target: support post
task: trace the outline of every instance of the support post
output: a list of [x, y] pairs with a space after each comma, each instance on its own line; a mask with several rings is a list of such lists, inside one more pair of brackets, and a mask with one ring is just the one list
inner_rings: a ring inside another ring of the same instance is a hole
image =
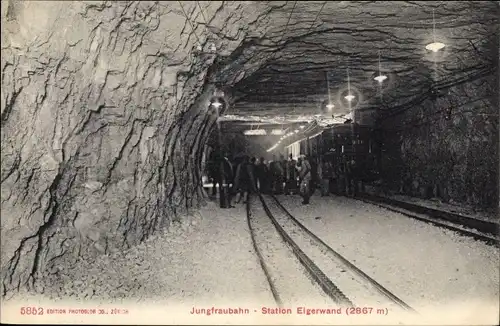
[[224, 163], [224, 156], [222, 150], [222, 139], [220, 126], [219, 115], [219, 109], [220, 108], [216, 107], [217, 121], [216, 120], [217, 136], [217, 148], [219, 163], [219, 176], [220, 174], [219, 183], [219, 190], [220, 208], [228, 208], [229, 206], [227, 202], [227, 198], [225, 186], [226, 182], [225, 178]]

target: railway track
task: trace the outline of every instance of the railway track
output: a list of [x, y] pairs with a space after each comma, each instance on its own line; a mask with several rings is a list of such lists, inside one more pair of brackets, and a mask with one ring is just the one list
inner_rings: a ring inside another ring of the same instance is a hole
[[462, 235], [467, 236], [486, 243], [490, 245], [494, 245], [498, 246], [500, 243], [498, 224], [491, 222], [483, 221], [450, 212], [446, 212], [414, 204], [400, 201], [384, 197], [366, 194], [358, 194], [355, 199], [387, 209], [436, 226], [454, 231]]
[[[415, 313], [415, 310], [382, 286], [329, 246], [303, 225], [273, 196], [263, 196], [259, 194], [258, 198], [268, 218], [284, 243], [292, 250], [294, 255], [307, 272], [310, 278], [319, 285], [326, 295], [339, 305], [350, 307], [357, 307], [377, 304], [392, 309], [397, 309]], [[252, 235], [252, 239], [260, 261], [269, 282], [277, 304], [283, 304], [279, 293], [280, 289], [276, 287], [271, 278], [264, 259], [255, 240], [255, 226], [250, 213], [250, 200], [247, 201], [247, 209], [248, 222]], [[272, 199], [266, 202], [266, 198]]]
[[[267, 279], [276, 304], [281, 307], [285, 307], [291, 303], [299, 303], [305, 300], [310, 301], [320, 302], [328, 305], [332, 305], [332, 300], [339, 305], [352, 306], [352, 304], [342, 293], [336, 292], [334, 287], [331, 283], [331, 292], [325, 292], [317, 282], [318, 270], [311, 261], [306, 261], [307, 259], [297, 246], [293, 248], [289, 247], [289, 243], [283, 239], [283, 234], [277, 230], [264, 205], [259, 205], [259, 199], [249, 195], [247, 203], [247, 220], [251, 234], [253, 245], [259, 259], [262, 268]], [[307, 294], [308, 298], [302, 298]]]

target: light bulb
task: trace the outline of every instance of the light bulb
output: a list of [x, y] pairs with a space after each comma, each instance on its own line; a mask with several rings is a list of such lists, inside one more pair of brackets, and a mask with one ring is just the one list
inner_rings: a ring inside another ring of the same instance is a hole
[[300, 129], [304, 129], [306, 127], [302, 125], [301, 127], [300, 125]]
[[330, 104], [326, 105], [326, 107], [328, 110], [332, 110], [334, 107], [334, 105], [333, 104]]

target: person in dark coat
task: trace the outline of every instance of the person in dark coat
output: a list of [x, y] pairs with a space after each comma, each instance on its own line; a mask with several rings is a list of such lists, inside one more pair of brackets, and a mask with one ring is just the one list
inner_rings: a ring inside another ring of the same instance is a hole
[[248, 199], [248, 194], [256, 191], [255, 186], [255, 173], [253, 165], [251, 164], [248, 156], [245, 156], [242, 162], [239, 164], [236, 172], [235, 185], [234, 190], [240, 194], [239, 198], [236, 203], [240, 202], [242, 198], [246, 197], [244, 204]]
[[255, 168], [256, 172], [256, 176], [258, 181], [258, 188], [261, 193], [266, 194], [268, 193], [268, 168], [266, 164], [265, 160], [262, 156], [259, 160], [259, 164], [257, 164]]
[[276, 160], [276, 155], [274, 155], [273, 154], [272, 159], [269, 165], [270, 186], [271, 189], [270, 189], [273, 194], [275, 192], [276, 184], [276, 165], [275, 167], [276, 163], [277, 159]]
[[277, 160], [275, 155], [273, 155], [273, 160], [270, 165], [271, 175], [272, 173], [272, 179], [273, 183], [272, 188], [273, 193], [278, 194], [282, 194], [283, 192], [283, 186], [284, 170], [283, 165], [281, 160]]
[[312, 195], [319, 186], [320, 185], [317, 166], [318, 167], [317, 157], [316, 156], [312, 156], [309, 160], [308, 158], [309, 163], [311, 166], [311, 175], [310, 186], [309, 186], [311, 194]]
[[219, 198], [221, 198], [221, 204], [225, 207], [231, 207], [230, 203], [231, 199], [230, 196], [231, 196], [229, 187], [233, 179], [234, 174], [232, 165], [225, 153], [216, 153], [214, 156], [213, 167], [212, 165], [213, 173], [212, 171], [214, 183], [213, 188], [212, 195], [216, 195], [216, 186], [218, 183], [219, 193]]
[[293, 159], [293, 155], [289, 153], [289, 159], [286, 164], [286, 177], [285, 194], [287, 195], [292, 194], [297, 191], [297, 172], [295, 167], [297, 162]]
[[258, 189], [258, 185], [257, 168], [257, 159], [254, 157], [253, 156], [250, 160], [251, 167], [253, 171], [254, 179], [254, 185], [255, 189]]
[[300, 155], [296, 167], [299, 175], [300, 189], [300, 193], [303, 199], [302, 204], [306, 205], [309, 204], [311, 193], [310, 187], [310, 183], [312, 176], [311, 166], [305, 155]]
[[227, 203], [229, 207], [233, 207], [231, 204], [232, 199], [231, 197], [232, 193], [231, 189], [233, 185], [235, 174], [232, 162], [229, 158], [228, 155], [224, 155], [223, 160], [224, 182], [224, 190], [225, 194], [227, 197]]
[[321, 196], [328, 196], [330, 192], [330, 181], [333, 175], [333, 167], [331, 163], [328, 159], [329, 158], [325, 158], [321, 159], [320, 164], [318, 167], [318, 173], [320, 178], [321, 186]]

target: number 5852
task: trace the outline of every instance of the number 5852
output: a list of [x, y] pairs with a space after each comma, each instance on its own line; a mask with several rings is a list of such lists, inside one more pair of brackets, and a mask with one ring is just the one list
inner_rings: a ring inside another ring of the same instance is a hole
[[21, 315], [43, 315], [43, 308], [31, 307], [21, 307], [20, 311]]

